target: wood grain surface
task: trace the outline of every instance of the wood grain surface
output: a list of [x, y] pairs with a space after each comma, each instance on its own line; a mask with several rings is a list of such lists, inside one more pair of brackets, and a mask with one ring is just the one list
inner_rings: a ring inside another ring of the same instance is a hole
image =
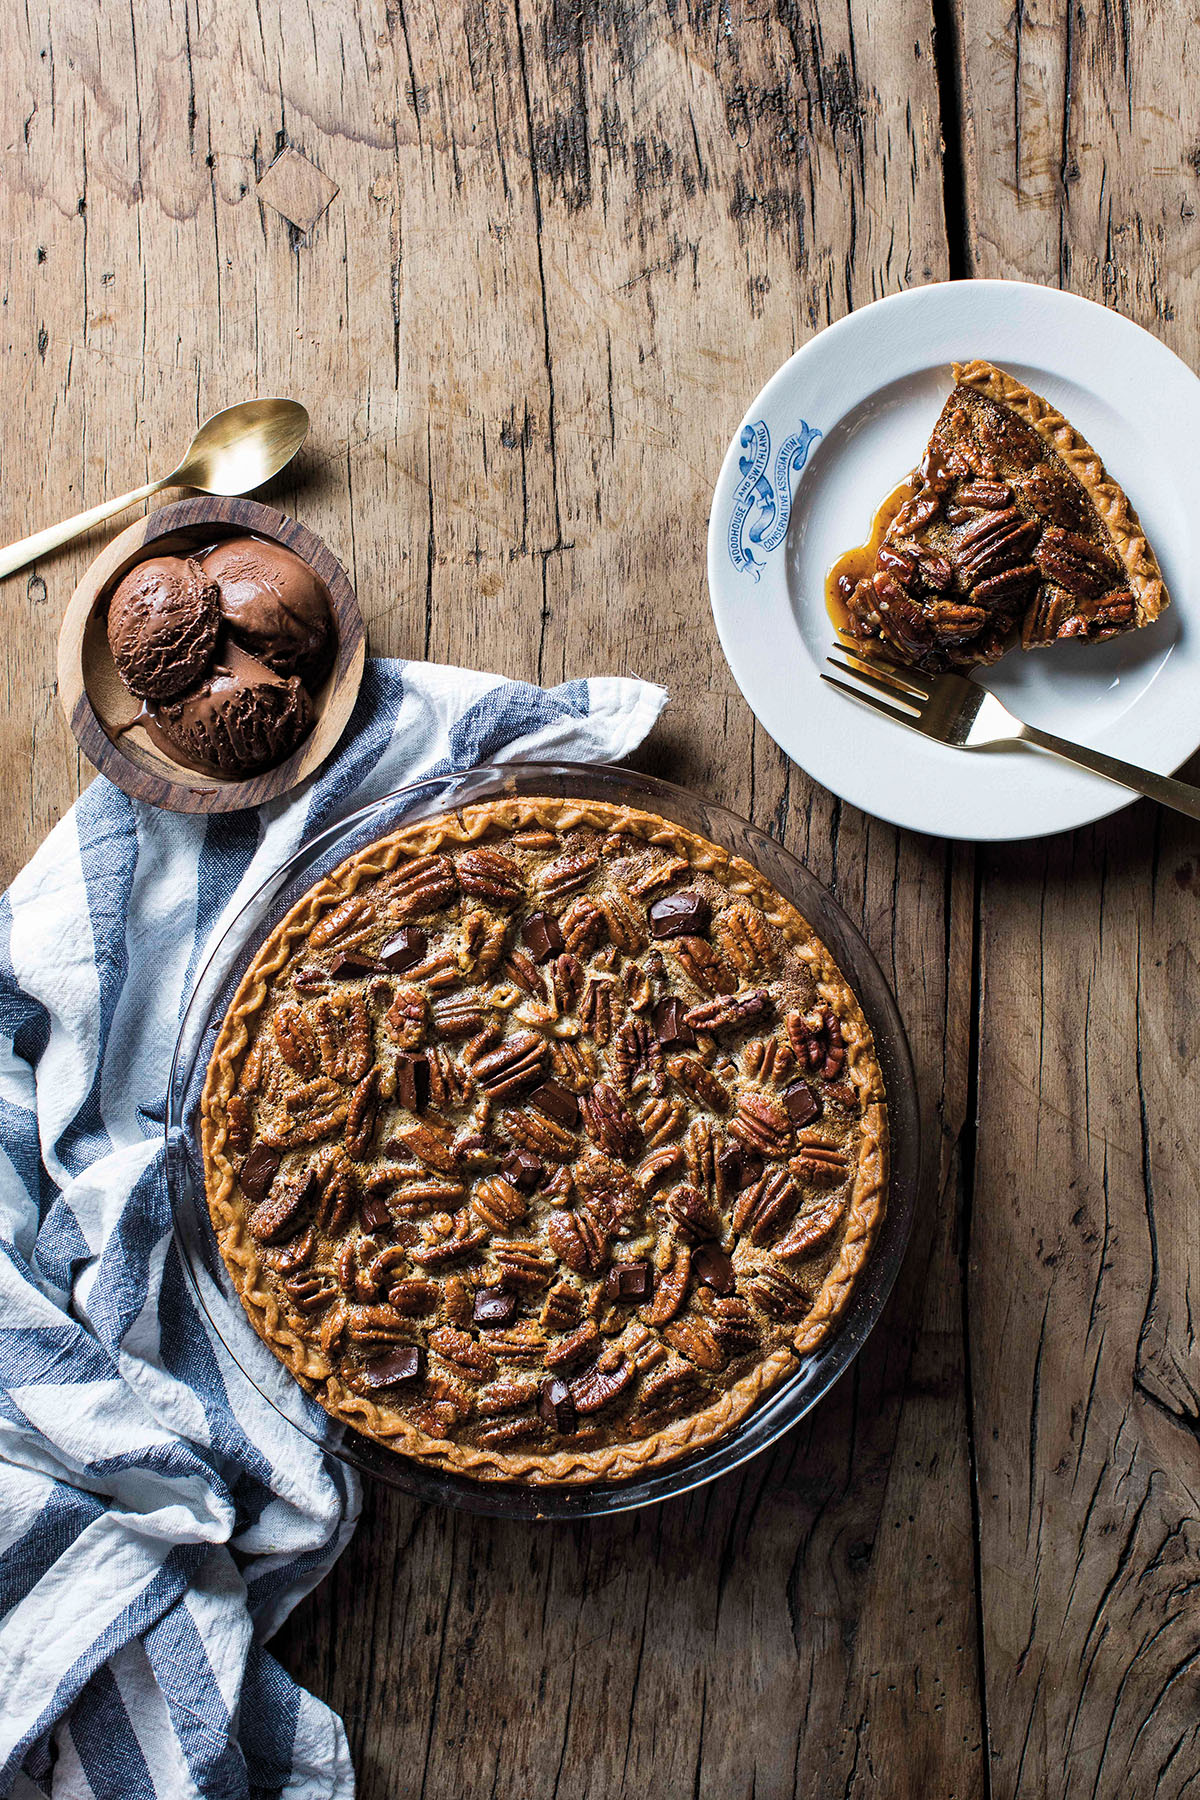
[[[841, 1387], [772, 1453], [689, 1499], [606, 1523], [535, 1529], [437, 1512], [373, 1487], [351, 1548], [275, 1641], [288, 1667], [345, 1715], [364, 1797], [815, 1796], [1179, 1796], [1200, 1788], [1200, 1558], [1196, 1293], [1200, 848], [1194, 828], [1140, 804], [1091, 832], [981, 852], [891, 830], [817, 790], [756, 728], [721, 659], [704, 590], [704, 526], [719, 459], [748, 399], [793, 348], [851, 307], [951, 274], [1012, 275], [1059, 283], [1118, 307], [1197, 361], [1200, 44], [1183, 0], [1085, 8], [1063, 0], [838, 1], [258, 0], [9, 2], [4, 61], [3, 537], [13, 538], [169, 467], [200, 417], [253, 392], [295, 393], [314, 415], [304, 456], [263, 497], [321, 532], [351, 573], [375, 652], [461, 662], [547, 682], [606, 669], [664, 680], [674, 702], [641, 763], [750, 815], [802, 856], [862, 925], [896, 988], [918, 1066], [930, 1157], [912, 1249], [883, 1323]], [[0, 876], [9, 878], [88, 778], [53, 696], [54, 640], [63, 607], [102, 534], [4, 583]]]

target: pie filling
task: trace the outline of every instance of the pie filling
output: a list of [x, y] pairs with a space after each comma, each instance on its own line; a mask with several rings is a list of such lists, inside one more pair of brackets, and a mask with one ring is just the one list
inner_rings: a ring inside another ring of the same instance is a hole
[[841, 558], [829, 576], [829, 605], [841, 630], [861, 645], [930, 671], [995, 662], [1018, 640], [1026, 650], [1066, 639], [1103, 640], [1150, 623], [1168, 602], [1160, 570], [1129, 501], [1084, 439], [1046, 402], [1006, 372], [980, 361], [954, 367], [956, 385], [944, 407], [919, 466], [894, 498], [903, 503], [882, 511], [870, 544]]
[[830, 954], [796, 910], [748, 863], [656, 816], [595, 802], [498, 800], [398, 832], [354, 857], [309, 893], [274, 931], [249, 969], [219, 1034], [203, 1097], [203, 1138], [209, 1206], [226, 1263], [254, 1327], [331, 1414], [404, 1453], [482, 1478], [559, 1482], [625, 1478], [719, 1438], [826, 1335], [846, 1305], [884, 1206], [887, 1122], [882, 1080], [867, 1022]]

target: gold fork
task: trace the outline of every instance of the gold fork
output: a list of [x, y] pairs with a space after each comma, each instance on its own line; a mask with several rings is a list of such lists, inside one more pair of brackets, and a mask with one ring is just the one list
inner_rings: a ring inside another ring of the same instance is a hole
[[1200, 820], [1200, 788], [1138, 767], [1102, 752], [1070, 742], [1021, 721], [994, 696], [975, 681], [953, 673], [930, 675], [879, 657], [865, 658], [844, 644], [837, 644], [827, 660], [830, 667], [851, 678], [850, 683], [821, 671], [822, 680], [896, 722], [954, 748], [970, 750], [1020, 743], [1031, 743], [1191, 817]]

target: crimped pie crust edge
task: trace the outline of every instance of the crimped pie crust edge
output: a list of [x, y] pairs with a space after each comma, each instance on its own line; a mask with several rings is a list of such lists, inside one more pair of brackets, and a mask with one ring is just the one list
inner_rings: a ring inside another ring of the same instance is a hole
[[[222, 1024], [212, 1053], [201, 1102], [201, 1134], [208, 1206], [223, 1258], [253, 1328], [308, 1392], [334, 1417], [388, 1447], [439, 1469], [479, 1479], [557, 1485], [627, 1479], [678, 1459], [720, 1439], [822, 1342], [844, 1311], [886, 1206], [888, 1133], [883, 1085], [870, 1029], [854, 994], [822, 941], [798, 912], [753, 865], [663, 817], [607, 802], [530, 797], [492, 799], [398, 829], [358, 852], [312, 887], [273, 929], [246, 971]], [[847, 1074], [864, 1098], [859, 1159], [839, 1252], [792, 1344], [778, 1347], [706, 1408], [631, 1443], [543, 1454], [481, 1449], [427, 1436], [385, 1405], [354, 1392], [336, 1377], [322, 1351], [290, 1328], [267, 1282], [257, 1244], [247, 1231], [244, 1205], [235, 1198], [236, 1174], [225, 1154], [225, 1107], [250, 1038], [247, 1023], [267, 1001], [270, 981], [323, 914], [352, 896], [362, 881], [390, 871], [401, 858], [471, 844], [496, 827], [510, 831], [533, 825], [564, 831], [583, 826], [620, 832], [669, 849], [740, 897], [750, 898], [812, 968], [819, 992], [839, 1015], [847, 1048]]]
[[1123, 489], [1107, 473], [1099, 456], [1077, 429], [1049, 403], [1010, 374], [981, 358], [953, 366], [954, 380], [1016, 413], [1049, 444], [1083, 487], [1104, 524], [1121, 559], [1137, 602], [1139, 627], [1154, 621], [1170, 602], [1158, 561], [1146, 538], [1136, 512]]

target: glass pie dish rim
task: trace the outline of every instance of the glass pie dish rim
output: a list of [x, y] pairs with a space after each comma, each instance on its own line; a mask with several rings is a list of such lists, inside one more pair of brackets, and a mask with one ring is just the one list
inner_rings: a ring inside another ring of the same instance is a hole
[[[732, 1471], [770, 1447], [809, 1412], [853, 1362], [883, 1310], [906, 1251], [919, 1181], [920, 1145], [915, 1076], [904, 1026], [889, 985], [860, 931], [831, 894], [789, 850], [731, 810], [682, 786], [612, 764], [579, 764], [557, 760], [488, 763], [425, 777], [373, 799], [299, 844], [227, 921], [194, 978], [181, 1018], [170, 1070], [165, 1117], [167, 1176], [175, 1239], [193, 1294], [229, 1357], [252, 1387], [298, 1431], [329, 1454], [414, 1498], [491, 1516], [530, 1519], [602, 1516], [675, 1498]], [[886, 1212], [843, 1315], [826, 1341], [728, 1432], [702, 1449], [632, 1480], [563, 1486], [478, 1480], [444, 1472], [362, 1436], [327, 1415], [253, 1330], [222, 1263], [206, 1205], [194, 1119], [213, 1041], [243, 972], [275, 924], [309, 887], [361, 848], [405, 823], [487, 799], [539, 792], [557, 797], [600, 800], [653, 812], [711, 839], [754, 863], [794, 903], [829, 947], [870, 1022], [884, 1074], [889, 1110], [889, 1170]]]

